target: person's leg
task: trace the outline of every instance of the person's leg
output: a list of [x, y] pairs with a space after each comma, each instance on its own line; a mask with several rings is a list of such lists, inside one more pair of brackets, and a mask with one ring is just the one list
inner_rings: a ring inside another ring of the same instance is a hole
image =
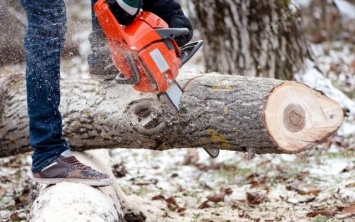
[[30, 130], [30, 144], [34, 148], [32, 168], [33, 176], [35, 181], [43, 183], [52, 184], [64, 181], [82, 183], [95, 186], [103, 186], [112, 184], [112, 179], [105, 175], [81, 163], [73, 156], [72, 156], [67, 143], [62, 137], [62, 118], [59, 111], [60, 95], [60, 55], [64, 45], [66, 30], [66, 14], [64, 0], [20, 0], [26, 12], [28, 20], [28, 25], [25, 37], [27, 98]]
[[30, 145], [34, 148], [32, 170], [35, 173], [40, 171], [60, 155], [64, 151], [70, 148], [67, 143], [62, 137], [62, 118], [58, 108], [60, 101], [60, 55], [64, 45], [66, 30], [66, 14], [64, 0], [20, 0], [26, 12], [28, 20], [28, 25], [25, 37], [26, 65], [27, 98], [30, 130]]

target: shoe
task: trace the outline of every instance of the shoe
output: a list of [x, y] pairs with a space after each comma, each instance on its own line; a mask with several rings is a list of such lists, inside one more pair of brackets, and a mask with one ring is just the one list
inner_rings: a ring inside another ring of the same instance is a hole
[[48, 184], [55, 184], [61, 182], [67, 182], [80, 183], [92, 186], [107, 186], [112, 184], [113, 180], [107, 175], [99, 172], [95, 170], [90, 167], [83, 164], [77, 160], [75, 156], [71, 156], [67, 157], [61, 155], [50, 164], [38, 173], [33, 174], [34, 181], [41, 183]]
[[107, 42], [106, 38], [102, 32], [94, 32], [89, 35], [89, 41], [91, 45], [91, 51], [88, 56], [87, 59], [89, 67], [89, 76], [95, 79], [106, 80], [111, 80], [121, 73], [116, 67], [112, 59], [110, 49]]

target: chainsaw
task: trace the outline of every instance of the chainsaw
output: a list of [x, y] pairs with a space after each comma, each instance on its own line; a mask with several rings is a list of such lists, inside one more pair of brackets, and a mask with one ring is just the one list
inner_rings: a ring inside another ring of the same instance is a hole
[[[183, 91], [176, 81], [180, 67], [190, 60], [202, 45], [203, 41], [198, 41], [187, 44], [181, 47], [176, 43], [175, 38], [189, 33], [188, 28], [169, 28], [168, 24], [158, 16], [153, 13], [146, 11], [141, 11], [131, 24], [124, 26], [119, 23], [110, 8], [107, 0], [99, 0], [94, 7], [95, 13], [106, 37], [108, 41], [113, 61], [120, 72], [120, 73], [114, 80], [119, 84], [131, 84], [135, 90], [146, 92], [155, 92], [159, 95], [165, 94], [166, 96], [177, 111], [179, 110], [179, 106]], [[210, 156], [214, 158], [219, 155], [219, 149], [205, 149]]]

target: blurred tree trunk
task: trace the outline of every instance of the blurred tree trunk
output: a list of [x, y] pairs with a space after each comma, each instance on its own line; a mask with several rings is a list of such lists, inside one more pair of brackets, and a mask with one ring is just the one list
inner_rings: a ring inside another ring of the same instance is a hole
[[[27, 24], [27, 19], [25, 14], [19, 1], [7, 0], [0, 0], [0, 65], [9, 64], [13, 64], [24, 61], [25, 57], [23, 42]], [[68, 28], [65, 47], [63, 51], [63, 56], [70, 57], [74, 55], [85, 54], [88, 49], [80, 49], [80, 44], [87, 40], [87, 36], [91, 28], [90, 2], [86, 0], [65, 0], [67, 11], [68, 21], [67, 26]], [[89, 43], [85, 42], [84, 47]]]
[[15, 63], [23, 60], [24, 56], [23, 41], [23, 36], [25, 32], [25, 24], [26, 20], [21, 7], [19, 1], [1, 0], [0, 3], [0, 60], [0, 64], [10, 63]]
[[[196, 21], [195, 26], [199, 31], [203, 40], [205, 41], [204, 48], [205, 67], [207, 71], [216, 71], [224, 73], [252, 76], [268, 77], [282, 79], [293, 79], [293, 74], [301, 69], [304, 59], [307, 57], [308, 49], [307, 43], [300, 25], [300, 16], [296, 7], [292, 7], [289, 0], [206, 0], [202, 1], [196, 0], [192, 0], [196, 18], [191, 20]], [[195, 15], [190, 13], [191, 16]]]

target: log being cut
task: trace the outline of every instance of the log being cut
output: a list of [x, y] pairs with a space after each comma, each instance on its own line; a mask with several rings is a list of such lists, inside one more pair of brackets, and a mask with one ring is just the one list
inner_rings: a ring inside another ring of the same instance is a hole
[[[107, 82], [101, 82], [94, 80], [61, 80], [61, 110], [63, 117], [64, 134], [73, 150], [79, 151], [98, 148], [144, 148], [156, 150], [191, 147], [216, 148], [226, 150], [259, 153], [296, 153], [306, 150], [323, 141], [336, 132], [343, 120], [343, 111], [337, 102], [329, 98], [321, 92], [312, 89], [301, 83], [264, 78], [260, 78], [231, 75], [224, 75], [216, 73], [200, 74], [180, 74], [178, 80], [184, 91], [178, 113], [171, 105], [163, 95], [159, 100], [155, 93], [144, 93], [136, 91], [129, 85], [118, 85], [115, 81]], [[30, 150], [28, 139], [28, 126], [25, 83], [23, 75], [1, 75], [0, 83], [0, 157], [12, 155]]]

